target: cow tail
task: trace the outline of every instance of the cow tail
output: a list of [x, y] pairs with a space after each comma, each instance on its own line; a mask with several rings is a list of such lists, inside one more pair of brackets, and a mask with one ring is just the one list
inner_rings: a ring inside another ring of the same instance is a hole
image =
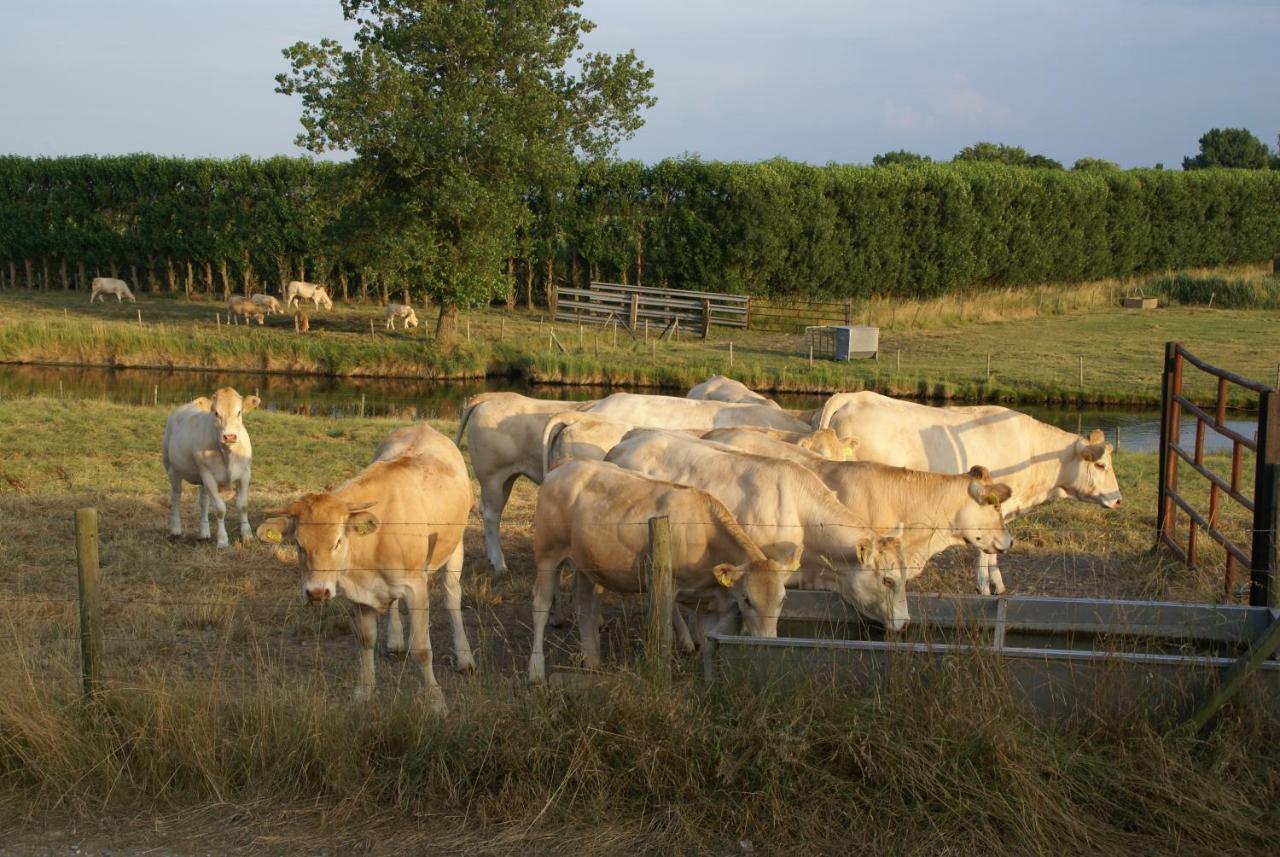
[[827, 399], [822, 408], [819, 421], [815, 428], [820, 429], [826, 429], [830, 428], [830, 422], [836, 412], [847, 403], [852, 394], [846, 393], [834, 393]]
[[550, 471], [550, 450], [560, 434], [569, 423], [577, 421], [580, 417], [574, 413], [564, 413], [551, 416], [544, 428], [542, 439], [542, 472], [544, 480]]

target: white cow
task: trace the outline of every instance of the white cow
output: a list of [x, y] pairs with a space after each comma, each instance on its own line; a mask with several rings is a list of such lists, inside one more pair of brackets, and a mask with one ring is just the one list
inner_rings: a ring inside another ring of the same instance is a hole
[[670, 518], [673, 584], [676, 598], [708, 599], [717, 605], [717, 612], [725, 621], [740, 611], [748, 635], [775, 637], [785, 594], [785, 582], [800, 565], [800, 548], [789, 544], [778, 562], [770, 558], [747, 535], [726, 507], [706, 491], [656, 480], [602, 461], [571, 461], [548, 474], [540, 490], [534, 520], [534, 549], [537, 572], [533, 601], [534, 642], [529, 667], [530, 681], [541, 682], [545, 677], [543, 637], [562, 565], [567, 563], [575, 569], [579, 628], [586, 667], [594, 668], [600, 665], [598, 589], [632, 594], [645, 591], [648, 560], [648, 527], [640, 525], [657, 515]]
[[860, 611], [896, 632], [910, 620], [905, 593], [907, 578], [901, 540], [901, 525], [883, 536], [848, 510], [815, 474], [794, 462], [746, 453], [673, 431], [640, 429], [631, 432], [611, 450], [605, 460], [653, 478], [701, 488], [724, 503], [749, 536], [768, 555], [786, 543], [803, 547], [800, 578], [820, 580], [829, 571], [841, 596]]
[[709, 430], [715, 428], [733, 426], [751, 426], [809, 433], [812, 429], [809, 423], [780, 409], [763, 405], [741, 404], [690, 399], [679, 397], [616, 393], [582, 409], [615, 422], [640, 426], [681, 430]]
[[211, 502], [217, 521], [217, 547], [226, 547], [230, 543], [225, 526], [226, 506], [220, 492], [234, 487], [242, 540], [252, 537], [248, 515], [248, 492], [251, 474], [252, 448], [247, 430], [242, 422], [243, 414], [255, 409], [261, 402], [257, 396], [242, 397], [231, 387], [215, 391], [212, 399], [201, 397], [174, 410], [166, 420], [162, 444], [162, 462], [170, 481], [170, 536], [182, 535], [180, 504], [183, 483], [200, 485], [199, 505], [200, 538], [210, 538], [208, 513]]
[[278, 299], [270, 295], [263, 293], [256, 293], [249, 299], [255, 304], [264, 307], [268, 314], [279, 314], [284, 312]]
[[326, 309], [332, 309], [333, 304], [325, 286], [299, 281], [291, 281], [286, 288], [286, 306], [291, 308], [301, 300], [311, 300], [317, 310], [322, 306]]
[[394, 323], [397, 318], [403, 319], [403, 328], [417, 327], [419, 323], [414, 310], [411, 306], [393, 302], [388, 304], [385, 309], [385, 324], [387, 329], [392, 330], [396, 329]]
[[116, 278], [98, 277], [91, 280], [91, 294], [90, 303], [92, 304], [95, 298], [104, 301], [104, 295], [115, 295], [119, 303], [124, 297], [136, 303], [136, 299], [125, 282]]
[[[1001, 507], [1006, 517], [1020, 515], [1050, 499], [1068, 497], [1114, 509], [1121, 504], [1121, 494], [1112, 462], [1112, 447], [1096, 429], [1086, 437], [1056, 428], [1017, 411], [997, 406], [937, 408], [865, 392], [836, 394], [829, 398], [819, 416], [818, 427], [833, 429], [839, 436], [859, 438], [859, 459], [939, 473], [964, 473], [977, 463], [988, 467], [993, 478], [1010, 486], [1013, 495]], [[976, 574], [977, 590], [984, 595], [1006, 591], [995, 556], [979, 554]]]
[[722, 375], [713, 375], [705, 381], [695, 386], [686, 394], [686, 398], [697, 400], [708, 400], [744, 404], [755, 404], [780, 409], [779, 405], [773, 400], [754, 391], [741, 382]]
[[400, 428], [385, 440], [369, 467], [333, 491], [308, 494], [282, 508], [266, 512], [270, 516], [257, 530], [260, 540], [275, 545], [287, 540], [297, 546], [304, 598], [322, 602], [341, 595], [357, 607], [356, 633], [361, 648], [356, 698], [369, 697], [374, 687], [374, 652], [378, 613], [388, 612], [387, 644], [390, 651], [405, 651], [405, 640], [397, 602], [409, 604], [409, 652], [420, 663], [429, 705], [443, 713], [445, 700], [434, 675], [429, 629], [429, 577], [444, 567], [445, 601], [452, 627], [459, 671], [470, 672], [476, 667], [462, 621], [460, 580], [463, 563], [463, 538], [471, 503], [470, 482], [461, 452], [445, 437], [424, 423]]

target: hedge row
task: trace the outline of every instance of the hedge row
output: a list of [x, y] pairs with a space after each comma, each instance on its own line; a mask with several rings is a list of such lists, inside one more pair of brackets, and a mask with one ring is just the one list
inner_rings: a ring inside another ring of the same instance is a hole
[[[925, 297], [972, 285], [1072, 281], [1155, 270], [1258, 261], [1280, 250], [1280, 172], [1244, 170], [1066, 172], [984, 164], [933, 164], [905, 167], [811, 166], [780, 160], [749, 164], [678, 159], [647, 166], [631, 162], [582, 165], [575, 185], [530, 189], [533, 218], [511, 249], [513, 284], [532, 291], [549, 277], [562, 284], [596, 278], [678, 287], [796, 297], [848, 298], [875, 293]], [[0, 273], [10, 283], [59, 284], [114, 270], [148, 284], [213, 290], [282, 282], [297, 276], [413, 288], [379, 265], [376, 235], [363, 235], [341, 222], [347, 167], [301, 159], [188, 160], [139, 155], [109, 158], [0, 158]]]

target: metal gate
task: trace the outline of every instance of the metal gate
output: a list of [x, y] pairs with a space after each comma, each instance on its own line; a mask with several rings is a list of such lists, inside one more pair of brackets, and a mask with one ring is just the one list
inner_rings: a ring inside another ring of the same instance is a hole
[[[1280, 506], [1280, 391], [1203, 362], [1176, 342], [1166, 343], [1162, 390], [1159, 487], [1156, 542], [1165, 544], [1190, 566], [1198, 563], [1198, 540], [1201, 532], [1222, 547], [1226, 553], [1224, 591], [1226, 598], [1231, 600], [1237, 567], [1250, 569], [1250, 604], [1256, 606], [1280, 606], [1280, 587], [1274, 580], [1277, 568], [1277, 516]], [[1227, 407], [1232, 384], [1259, 394], [1259, 408], [1256, 437], [1252, 439], [1227, 426]], [[1184, 396], [1183, 371], [1187, 365], [1216, 379], [1216, 401], [1210, 414]], [[1235, 543], [1220, 525], [1220, 505], [1224, 498], [1252, 514], [1251, 543], [1247, 546]], [[1231, 467], [1229, 478], [1215, 472], [1204, 463], [1205, 431], [1212, 431], [1232, 442]], [[1179, 490], [1179, 472], [1181, 463], [1209, 483], [1207, 513], [1200, 512]], [[1252, 497], [1247, 495], [1242, 484], [1242, 459], [1245, 449], [1255, 454]], [[1184, 413], [1195, 418], [1194, 448], [1189, 452], [1181, 443], [1181, 424]], [[1185, 546], [1179, 535], [1179, 512], [1186, 516]]]

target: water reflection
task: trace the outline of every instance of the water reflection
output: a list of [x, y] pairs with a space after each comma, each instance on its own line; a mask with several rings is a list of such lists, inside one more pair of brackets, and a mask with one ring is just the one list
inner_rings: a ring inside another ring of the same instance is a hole
[[[448, 382], [408, 379], [387, 380], [269, 374], [0, 365], [0, 396], [11, 397], [37, 394], [128, 403], [175, 405], [209, 393], [221, 386], [233, 386], [243, 393], [257, 393], [268, 410], [323, 417], [390, 416], [413, 419], [453, 417], [467, 397], [486, 391], [512, 391], [539, 397], [578, 400], [594, 399], [623, 388], [536, 386], [515, 378], [495, 378]], [[1159, 410], [1031, 406], [1018, 408], [1044, 421], [1075, 432], [1101, 428], [1111, 442], [1126, 451], [1152, 451], [1158, 446]], [[784, 394], [776, 397], [784, 407], [803, 409], [820, 407], [826, 396], [810, 394]], [[1250, 438], [1256, 433], [1256, 416], [1234, 411], [1227, 425]], [[1230, 451], [1230, 442], [1207, 430], [1204, 449], [1209, 452]], [[1194, 444], [1194, 420], [1187, 418], [1182, 423], [1182, 442], [1189, 450]]]

